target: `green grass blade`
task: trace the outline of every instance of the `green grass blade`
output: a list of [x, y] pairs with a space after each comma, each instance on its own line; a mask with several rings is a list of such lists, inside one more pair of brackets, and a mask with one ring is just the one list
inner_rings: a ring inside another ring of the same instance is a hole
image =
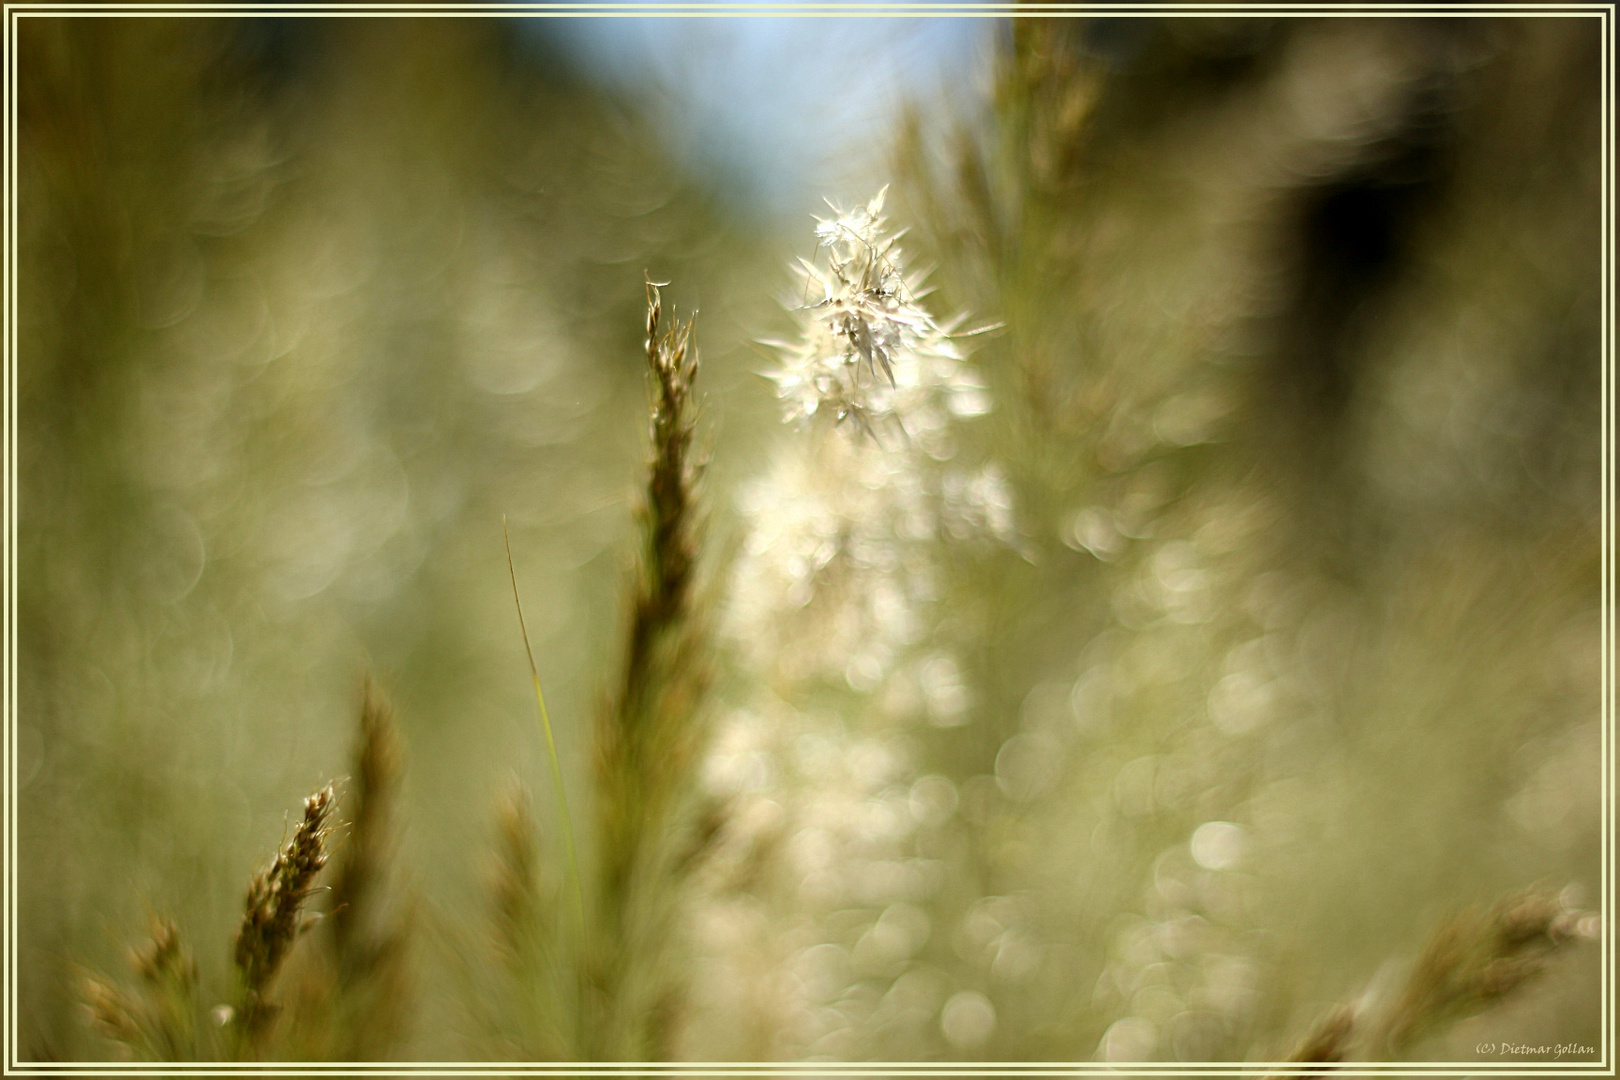
[[582, 883], [577, 858], [570, 816], [552, 728], [527, 630], [518, 589], [506, 520], [503, 514], [502, 523], [510, 578], [524, 644], [529, 665], [551, 767], [571, 879], [580, 939], [584, 942], [585, 922]]

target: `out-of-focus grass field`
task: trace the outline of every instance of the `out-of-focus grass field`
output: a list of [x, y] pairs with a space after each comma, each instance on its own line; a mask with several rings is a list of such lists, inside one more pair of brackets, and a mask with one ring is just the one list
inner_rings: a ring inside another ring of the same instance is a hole
[[[644, 272], [662, 283], [666, 312], [699, 310], [703, 544], [695, 615], [716, 680], [691, 722], [699, 750], [672, 821], [703, 850], [651, 900], [673, 927], [655, 956], [662, 1051], [691, 1059], [1278, 1061], [1338, 1003], [1395, 1012], [1434, 928], [1516, 889], [1540, 885], [1579, 911], [1600, 903], [1600, 36], [1594, 19], [1023, 19], [993, 24], [953, 96], [910, 103], [827, 196], [847, 210], [889, 183], [884, 212], [935, 319], [986, 332], [956, 340], [979, 384], [972, 408], [901, 415], [896, 439], [846, 424], [787, 425], [767, 379], [808, 295], [787, 265], [817, 248], [805, 208], [750, 201], [702, 171], [648, 94], [602, 88], [562, 34], [513, 19], [25, 18], [18, 41], [18, 999], [24, 1060], [118, 1058], [80, 1001], [87, 971], [120, 981], [152, 914], [174, 919], [198, 961], [202, 1010], [231, 997], [230, 945], [250, 878], [288, 837], [302, 797], [350, 776], [363, 677], [371, 673], [396, 704], [406, 763], [389, 888], [409, 972], [388, 990], [406, 1021], [375, 1053], [402, 1060], [632, 1053], [512, 1034], [542, 983], [501, 983], [498, 803], [517, 784], [532, 793], [540, 896], [567, 941], [569, 873], [502, 545], [504, 516], [589, 892], [601, 762], [594, 731], [620, 661], [647, 439]], [[1578, 939], [1418, 1036], [1362, 1042], [1351, 1056], [1471, 1061], [1482, 1043], [1600, 1046], [1599, 944]]]

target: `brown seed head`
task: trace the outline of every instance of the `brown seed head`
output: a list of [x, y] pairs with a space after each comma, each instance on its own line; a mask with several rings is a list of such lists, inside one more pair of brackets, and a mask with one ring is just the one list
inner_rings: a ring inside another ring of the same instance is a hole
[[81, 997], [90, 1023], [103, 1037], [127, 1047], [133, 1047], [141, 1040], [142, 1034], [133, 1014], [131, 1004], [119, 989], [95, 976], [86, 976], [81, 982]]
[[327, 858], [328, 819], [334, 806], [333, 790], [329, 786], [305, 799], [303, 817], [289, 842], [250, 884], [242, 922], [235, 941], [234, 958], [245, 990], [244, 1021], [251, 1028], [255, 1015], [261, 1011], [262, 996], [294, 941], [303, 930], [302, 909]]
[[186, 986], [196, 982], [196, 964], [185, 951], [178, 929], [172, 921], [154, 917], [149, 941], [130, 949], [131, 967], [146, 984], [157, 986], [168, 983]]
[[1568, 907], [1558, 893], [1542, 888], [1531, 888], [1508, 895], [1487, 910], [1471, 908], [1440, 924], [1416, 963], [1385, 1025], [1385, 1048], [1394, 1055], [1438, 1028], [1488, 1008], [1541, 975], [1554, 951], [1583, 935], [1587, 916]]
[[1302, 1063], [1337, 1062], [1345, 1060], [1354, 1028], [1354, 1011], [1345, 1005], [1333, 1011], [1318, 1024], [1289, 1057], [1288, 1061]]

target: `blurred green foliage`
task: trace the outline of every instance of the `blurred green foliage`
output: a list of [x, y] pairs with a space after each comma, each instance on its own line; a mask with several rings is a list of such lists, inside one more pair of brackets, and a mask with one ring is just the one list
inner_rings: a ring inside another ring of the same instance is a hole
[[[899, 132], [888, 209], [914, 265], [932, 265], [930, 310], [999, 329], [962, 342], [993, 403], [927, 452], [840, 449], [855, 433], [780, 426], [754, 339], [785, 334], [786, 256], [814, 242], [730, 210], [672, 166], [655, 129], [500, 20], [27, 18], [19, 39], [20, 985], [24, 1058], [85, 1059], [114, 1052], [83, 1020], [74, 972], [115, 970], [151, 911], [183, 926], [208, 1001], [228, 1001], [227, 945], [251, 874], [286, 836], [298, 798], [347, 771], [362, 676], [374, 670], [398, 703], [407, 758], [399, 870], [420, 900], [411, 1019], [389, 1057], [463, 1059], [516, 1053], [488, 1024], [489, 875], [502, 844], [562, 877], [558, 823], [535, 797], [536, 848], [495, 805], [515, 776], [537, 791], [549, 783], [500, 543], [504, 513], [573, 806], [592, 800], [592, 724], [617, 653], [646, 427], [642, 271], [684, 312], [701, 303], [706, 593], [725, 632], [704, 787], [712, 848], [683, 897], [677, 1053], [689, 1058], [1276, 1060], [1337, 1002], [1388, 995], [1447, 911], [1539, 880], [1586, 907], [1599, 899], [1599, 29], [1582, 19], [1018, 19], [997, 40], [982, 115], [912, 114]], [[1598, 957], [1586, 946], [1490, 1013], [1438, 1032], [1410, 1052], [1455, 1061], [1482, 1042], [1599, 1043]], [[774, 565], [808, 530], [832, 545], [817, 570]]]

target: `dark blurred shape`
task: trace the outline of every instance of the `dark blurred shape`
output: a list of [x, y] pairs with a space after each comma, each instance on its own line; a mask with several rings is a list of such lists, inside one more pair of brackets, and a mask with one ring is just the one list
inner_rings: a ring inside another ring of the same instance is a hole
[[1410, 258], [1414, 232], [1444, 194], [1449, 110], [1428, 99], [1438, 93], [1417, 94], [1415, 107], [1394, 121], [1395, 132], [1366, 147], [1360, 159], [1342, 173], [1324, 179], [1301, 191], [1297, 295], [1283, 319], [1291, 325], [1281, 357], [1285, 370], [1278, 375], [1285, 395], [1290, 382], [1297, 388], [1285, 409], [1307, 424], [1334, 423], [1347, 407], [1353, 394], [1360, 320], [1374, 319], [1387, 290], [1397, 285], [1400, 269]]

